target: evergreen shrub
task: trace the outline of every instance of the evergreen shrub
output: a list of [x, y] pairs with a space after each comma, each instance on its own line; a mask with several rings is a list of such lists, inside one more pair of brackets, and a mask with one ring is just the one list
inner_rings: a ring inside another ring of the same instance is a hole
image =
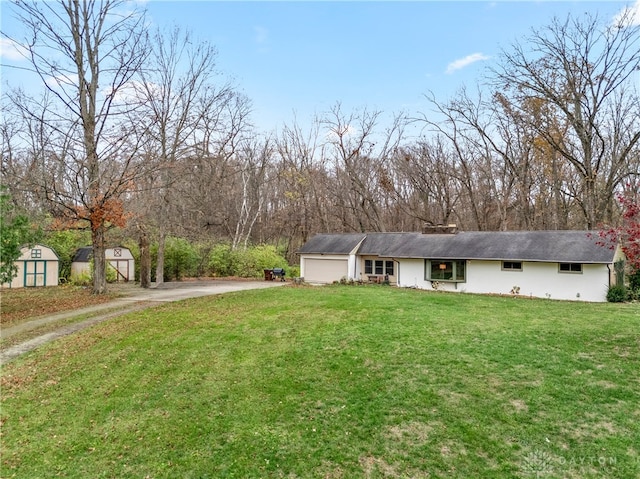
[[617, 302], [624, 302], [627, 297], [627, 291], [625, 286], [620, 284], [616, 284], [618, 285], [613, 285], [609, 287], [607, 294], [607, 301], [616, 303]]

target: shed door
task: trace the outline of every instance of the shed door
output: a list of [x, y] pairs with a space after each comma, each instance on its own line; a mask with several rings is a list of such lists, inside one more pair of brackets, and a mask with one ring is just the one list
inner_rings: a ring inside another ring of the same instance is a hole
[[129, 280], [129, 260], [111, 260], [109, 263], [110, 266], [113, 267], [116, 272], [116, 282], [125, 281]]
[[339, 281], [342, 277], [347, 277], [348, 273], [348, 259], [327, 259], [305, 258], [305, 275], [304, 279], [306, 282], [331, 283], [335, 281]]
[[24, 283], [25, 287], [46, 286], [46, 261], [24, 261]]

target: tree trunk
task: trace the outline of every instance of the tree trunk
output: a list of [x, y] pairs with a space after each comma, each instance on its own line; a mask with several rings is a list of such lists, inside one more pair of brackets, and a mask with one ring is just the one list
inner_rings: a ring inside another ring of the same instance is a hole
[[161, 231], [159, 236], [158, 243], [157, 259], [156, 270], [156, 285], [160, 285], [164, 283], [164, 267], [165, 245], [166, 239], [164, 231]]
[[142, 229], [139, 237], [140, 259], [140, 286], [143, 288], [149, 288], [151, 281], [151, 262], [149, 240], [147, 233], [144, 229]]
[[94, 263], [93, 280], [93, 294], [105, 294], [107, 290], [106, 277], [105, 240], [105, 229], [104, 225], [98, 225], [92, 229], [93, 259]]

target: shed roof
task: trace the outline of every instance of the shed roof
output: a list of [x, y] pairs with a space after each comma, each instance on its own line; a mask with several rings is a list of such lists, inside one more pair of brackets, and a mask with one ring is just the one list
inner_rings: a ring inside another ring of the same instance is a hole
[[[598, 245], [595, 237], [587, 231], [524, 231], [502, 232], [479, 232], [475, 231], [452, 234], [387, 233], [372, 233], [361, 235], [365, 237], [357, 252], [361, 255], [371, 255], [398, 258], [466, 259], [489, 260], [507, 260], [551, 262], [600, 263], [612, 263], [615, 255], [615, 244], [608, 247]], [[350, 250], [346, 245], [353, 245], [355, 235], [318, 235], [303, 246], [299, 253], [321, 253], [348, 254]], [[330, 246], [331, 252], [322, 248]], [[335, 245], [344, 245], [340, 249]]]
[[72, 258], [72, 262], [88, 262], [92, 259], [93, 255], [93, 247], [88, 246], [86, 247], [82, 247], [77, 250]]

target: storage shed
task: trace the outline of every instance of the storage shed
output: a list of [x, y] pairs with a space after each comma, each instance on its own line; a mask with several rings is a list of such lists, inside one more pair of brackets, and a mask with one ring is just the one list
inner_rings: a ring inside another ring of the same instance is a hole
[[[124, 247], [114, 247], [105, 249], [105, 257], [108, 270], [115, 271], [117, 282], [135, 280], [135, 265], [133, 256], [130, 250]], [[72, 260], [71, 269], [71, 276], [75, 277], [83, 275], [91, 275], [91, 269], [90, 264], [93, 257], [93, 248], [89, 246], [77, 250]]]
[[8, 286], [12, 288], [30, 287], [57, 286], [59, 278], [59, 258], [53, 249], [43, 245], [37, 244], [32, 246], [26, 246], [21, 249], [21, 255], [16, 262], [18, 269], [17, 275]]

